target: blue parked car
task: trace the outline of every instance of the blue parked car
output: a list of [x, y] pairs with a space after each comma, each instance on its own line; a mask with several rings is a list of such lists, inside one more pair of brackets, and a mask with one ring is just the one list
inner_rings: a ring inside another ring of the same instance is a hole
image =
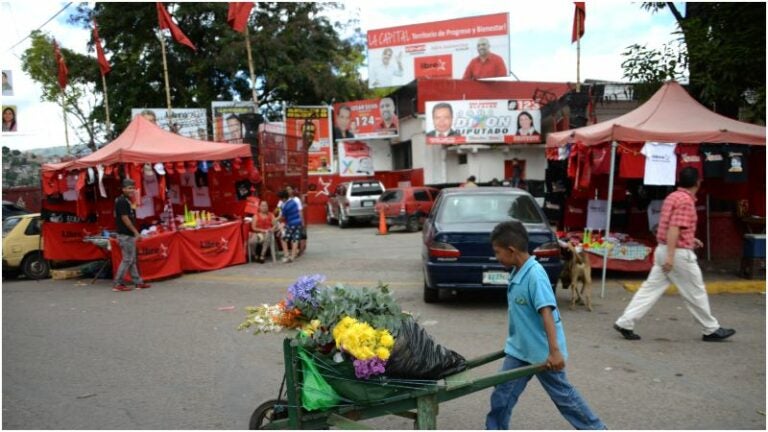
[[481, 187], [477, 188], [451, 188], [443, 189], [423, 227], [422, 261], [424, 274], [424, 301], [428, 303], [439, 301], [439, 290], [467, 290], [483, 288], [497, 288], [506, 290], [509, 273], [496, 259], [490, 241], [490, 233], [498, 223], [513, 219], [519, 220], [525, 225], [529, 236], [529, 252], [544, 266], [554, 290], [562, 265], [557, 239], [544, 213], [531, 194], [521, 189], [505, 187]]

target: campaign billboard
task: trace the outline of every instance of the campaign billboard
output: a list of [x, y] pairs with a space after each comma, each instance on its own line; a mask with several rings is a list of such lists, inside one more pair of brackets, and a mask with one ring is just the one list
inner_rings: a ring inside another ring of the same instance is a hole
[[339, 163], [339, 175], [343, 177], [362, 176], [370, 176], [374, 175], [372, 150], [366, 142], [360, 141], [342, 141], [338, 143]]
[[237, 144], [243, 143], [243, 122], [240, 116], [243, 114], [251, 114], [256, 113], [256, 107], [254, 102], [232, 101], [227, 102], [221, 101], [213, 101], [212, 106], [213, 136], [215, 142], [225, 142]]
[[331, 137], [331, 123], [330, 106], [292, 106], [285, 109], [285, 117], [286, 131], [287, 135], [299, 137], [304, 141], [304, 146], [309, 142], [308, 159], [308, 174], [313, 175], [327, 174], [333, 172], [333, 157]]
[[207, 110], [203, 108], [199, 109], [195, 108], [183, 109], [172, 109], [172, 114], [171, 121], [169, 121], [167, 108], [131, 108], [131, 118], [143, 114], [151, 119], [154, 114], [154, 122], [160, 127], [166, 130], [191, 138], [202, 140], [208, 140], [207, 131]]
[[347, 139], [368, 139], [389, 138], [399, 136], [399, 122], [395, 104], [392, 98], [386, 97], [384, 98], [368, 99], [334, 104], [334, 121], [333, 132], [334, 140]]
[[502, 99], [494, 100], [427, 101], [425, 105], [426, 129], [426, 144], [500, 143], [512, 144], [541, 143], [541, 115], [539, 102], [528, 99]]
[[401, 86], [417, 78], [437, 78], [472, 79], [507, 76], [510, 56], [508, 13], [493, 14], [372, 30], [367, 32], [368, 52], [368, 72], [370, 88]]

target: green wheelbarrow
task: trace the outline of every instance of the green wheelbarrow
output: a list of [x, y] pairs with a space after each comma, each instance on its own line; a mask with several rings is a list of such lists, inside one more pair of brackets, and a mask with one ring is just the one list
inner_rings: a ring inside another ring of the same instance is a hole
[[394, 415], [414, 420], [414, 429], [437, 429], [438, 403], [452, 400], [471, 393], [489, 388], [501, 383], [537, 373], [546, 369], [542, 363], [479, 377], [470, 376], [471, 369], [504, 358], [503, 350], [467, 361], [467, 369], [439, 380], [401, 380], [391, 379], [369, 380], [355, 380], [345, 379], [332, 373], [323, 374], [327, 380], [344, 398], [345, 403], [319, 411], [306, 411], [301, 402], [302, 363], [299, 356], [299, 348], [293, 339], [285, 339], [283, 345], [285, 368], [285, 374], [277, 399], [266, 401], [256, 408], [251, 417], [249, 424], [249, 429], [327, 429], [331, 427], [346, 429], [371, 429], [359, 421], [389, 415]]

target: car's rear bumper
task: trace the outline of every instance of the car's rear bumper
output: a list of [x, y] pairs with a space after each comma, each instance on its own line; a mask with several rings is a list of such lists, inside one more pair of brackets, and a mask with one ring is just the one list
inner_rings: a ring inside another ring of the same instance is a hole
[[[483, 284], [483, 273], [489, 271], [506, 271], [503, 266], [497, 263], [482, 264], [478, 263], [439, 262], [431, 261], [426, 261], [424, 264], [425, 282], [429, 288], [462, 290], [481, 289], [507, 289], [507, 284]], [[563, 264], [558, 259], [550, 262], [542, 260], [541, 263], [547, 273], [551, 284], [555, 285]]]
[[387, 225], [405, 225], [407, 221], [408, 217], [406, 214], [401, 214], [397, 216], [386, 216], [386, 221]]

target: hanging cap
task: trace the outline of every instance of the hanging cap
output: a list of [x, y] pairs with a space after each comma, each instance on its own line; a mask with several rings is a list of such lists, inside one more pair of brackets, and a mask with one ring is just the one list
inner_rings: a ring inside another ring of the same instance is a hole
[[154, 166], [154, 168], [155, 172], [159, 175], [166, 175], [166, 172], [164, 167], [162, 163], [156, 163]]
[[240, 168], [241, 164], [241, 159], [238, 157], [233, 159], [232, 164], [233, 166], [236, 170]]
[[213, 167], [214, 171], [221, 171], [221, 166], [219, 161], [213, 161]]
[[111, 165], [106, 165], [103, 169], [104, 173], [107, 175], [111, 175], [113, 171], [113, 166]]
[[164, 166], [166, 173], [171, 174], [175, 173], [174, 172], [174, 164], [171, 162], [166, 162], [165, 161]]
[[201, 172], [206, 173], [208, 172], [208, 165], [206, 161], [200, 161], [198, 164], [198, 168]]
[[176, 162], [175, 168], [178, 173], [182, 174], [186, 172], [185, 165], [184, 167], [184, 162]]
[[197, 171], [197, 163], [193, 161], [189, 161], [188, 163], [187, 161], [187, 171], [191, 173], [193, 173]]

